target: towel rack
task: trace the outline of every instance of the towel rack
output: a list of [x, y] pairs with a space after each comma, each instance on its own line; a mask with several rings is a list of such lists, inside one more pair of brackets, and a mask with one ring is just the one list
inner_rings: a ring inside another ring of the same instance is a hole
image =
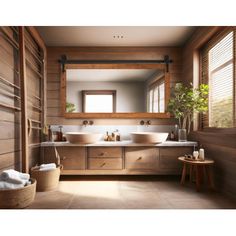
[[0, 102], [0, 107], [6, 108], [9, 109], [14, 110], [18, 112], [22, 110], [18, 107], [12, 106], [7, 104], [1, 103]]

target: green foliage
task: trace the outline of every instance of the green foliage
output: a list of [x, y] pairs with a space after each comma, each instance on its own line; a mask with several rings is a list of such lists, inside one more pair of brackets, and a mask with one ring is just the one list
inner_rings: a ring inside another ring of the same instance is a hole
[[173, 95], [175, 95], [169, 100], [168, 107], [168, 111], [174, 115], [179, 121], [179, 124], [180, 128], [186, 129], [188, 124], [188, 133], [190, 132], [190, 128], [193, 117], [194, 112], [205, 113], [208, 109], [208, 93], [209, 89], [208, 85], [204, 84], [202, 84], [197, 88], [193, 88], [193, 86], [191, 82], [190, 86], [185, 86], [181, 83], [177, 83], [175, 87]]
[[66, 103], [66, 112], [70, 113], [75, 111], [76, 110], [75, 105], [75, 104], [67, 102]]

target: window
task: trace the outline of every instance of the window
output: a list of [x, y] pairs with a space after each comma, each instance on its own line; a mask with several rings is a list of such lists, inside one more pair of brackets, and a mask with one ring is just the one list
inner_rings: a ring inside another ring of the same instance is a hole
[[106, 113], [111, 113], [116, 111], [116, 105], [115, 107], [116, 99], [116, 91], [114, 90], [83, 90], [82, 93], [82, 104], [83, 102], [82, 108], [83, 112], [92, 113], [97, 113], [101, 112]]
[[215, 42], [209, 44], [202, 57], [202, 67], [203, 83], [209, 83], [209, 108], [208, 113], [203, 120], [203, 127], [230, 128], [235, 126], [234, 122], [235, 118], [235, 110], [234, 108], [235, 104], [234, 85], [235, 87], [234, 68], [235, 68], [234, 61], [234, 39], [235, 35], [233, 31], [225, 33]]
[[165, 85], [164, 80], [163, 80], [155, 82], [151, 85], [150, 86], [148, 90], [148, 95], [147, 99], [148, 103], [148, 112], [160, 113], [165, 111]]

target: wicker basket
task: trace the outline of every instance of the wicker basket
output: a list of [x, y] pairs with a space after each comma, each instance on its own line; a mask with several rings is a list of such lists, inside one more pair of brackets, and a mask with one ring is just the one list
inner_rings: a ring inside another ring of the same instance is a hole
[[36, 185], [37, 181], [35, 179], [31, 178], [30, 180], [32, 184], [29, 185], [21, 188], [15, 189], [0, 190], [0, 208], [5, 209], [20, 209], [25, 208], [30, 205], [33, 201], [35, 197], [36, 189]]
[[62, 169], [62, 165], [59, 165], [56, 169], [52, 170], [42, 171], [39, 170], [39, 167], [32, 167], [31, 170], [31, 176], [37, 180], [37, 186], [36, 190], [40, 192], [53, 190], [54, 189], [56, 188], [59, 182], [60, 174], [60, 170]]

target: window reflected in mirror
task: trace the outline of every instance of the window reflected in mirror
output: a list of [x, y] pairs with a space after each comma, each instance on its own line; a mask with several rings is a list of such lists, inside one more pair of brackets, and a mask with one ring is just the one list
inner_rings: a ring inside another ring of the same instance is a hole
[[109, 113], [116, 112], [116, 91], [114, 90], [83, 90], [82, 93], [82, 101], [83, 103], [82, 108], [82, 112], [89, 113]]

